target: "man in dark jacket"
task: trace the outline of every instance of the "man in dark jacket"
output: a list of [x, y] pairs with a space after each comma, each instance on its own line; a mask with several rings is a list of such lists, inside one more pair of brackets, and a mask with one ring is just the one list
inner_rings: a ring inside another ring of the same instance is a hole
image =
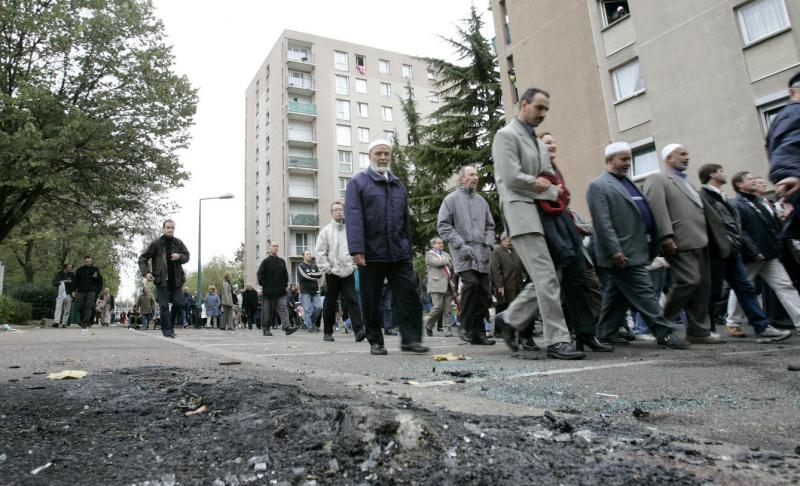
[[[789, 331], [780, 331], [772, 327], [759, 304], [756, 291], [749, 279], [740, 254], [742, 229], [739, 214], [723, 196], [722, 187], [728, 180], [722, 165], [716, 164], [706, 164], [699, 168], [699, 179], [702, 184], [701, 195], [707, 208], [716, 213], [724, 225], [731, 249], [730, 254], [724, 258], [717, 254], [711, 253], [711, 299], [709, 305], [709, 311], [712, 323], [721, 318], [725, 312], [725, 307], [718, 304], [722, 299], [723, 281], [727, 282], [736, 296], [746, 316], [756, 332], [758, 343], [778, 342], [791, 336]], [[732, 337], [746, 337], [739, 326], [726, 326], [727, 334]]]
[[164, 336], [174, 338], [173, 325], [170, 314], [170, 303], [180, 309], [183, 305], [183, 293], [182, 289], [185, 282], [185, 275], [182, 265], [189, 261], [189, 252], [184, 243], [180, 240], [174, 237], [175, 223], [171, 220], [166, 220], [162, 225], [163, 234], [149, 245], [138, 261], [141, 274], [150, 282], [154, 282], [157, 290], [156, 298], [159, 304], [160, 318], [160, 327]]
[[[756, 178], [744, 170], [732, 176], [732, 184], [738, 195], [729, 202], [740, 214], [742, 228], [741, 239], [741, 253], [749, 279], [753, 281], [757, 275], [773, 290], [791, 318], [796, 328], [800, 329], [800, 295], [793, 285], [780, 259], [783, 249], [783, 242], [781, 237], [782, 225], [778, 218], [756, 193], [757, 189]], [[736, 296], [732, 293], [728, 302], [728, 325], [735, 325], [743, 321], [743, 311]]]
[[273, 241], [270, 245], [270, 253], [261, 263], [257, 272], [257, 280], [262, 289], [261, 329], [264, 336], [272, 336], [271, 330], [273, 319], [276, 313], [280, 319], [282, 328], [287, 336], [297, 331], [297, 327], [292, 326], [289, 320], [286, 299], [286, 295], [288, 284], [288, 273], [285, 261], [278, 256], [279, 244]]
[[380, 297], [384, 278], [388, 279], [393, 298], [393, 319], [400, 327], [402, 351], [424, 353], [429, 350], [422, 345], [422, 306], [417, 294], [417, 277], [412, 264], [411, 235], [411, 225], [405, 188], [398, 178], [390, 172], [391, 145], [387, 140], [375, 140], [368, 146], [371, 167], [353, 177], [346, 190], [345, 217], [348, 247], [355, 263], [359, 266], [361, 299], [367, 336], [373, 355], [387, 355], [380, 326]]
[[62, 266], [62, 270], [56, 273], [53, 280], [53, 285], [57, 290], [56, 303], [53, 327], [66, 327], [69, 323], [72, 299], [71, 295], [74, 291], [74, 284], [75, 274], [70, 263], [66, 263]]
[[93, 265], [93, 258], [87, 254], [84, 258], [84, 265], [76, 271], [74, 281], [76, 305], [80, 314], [80, 325], [86, 333], [90, 325], [96, 302], [96, 297], [103, 287], [103, 279], [98, 268]]
[[242, 295], [242, 308], [246, 315], [247, 319], [248, 328], [252, 329], [254, 323], [260, 329], [260, 322], [256, 320], [256, 316], [258, 307], [258, 292], [248, 283]]
[[800, 238], [800, 192], [796, 192], [800, 189], [800, 71], [790, 78], [788, 85], [789, 103], [772, 119], [767, 137], [767, 144], [770, 160], [770, 179], [786, 197], [788, 202], [794, 206], [795, 212], [789, 216], [785, 229], [785, 236], [794, 239]]

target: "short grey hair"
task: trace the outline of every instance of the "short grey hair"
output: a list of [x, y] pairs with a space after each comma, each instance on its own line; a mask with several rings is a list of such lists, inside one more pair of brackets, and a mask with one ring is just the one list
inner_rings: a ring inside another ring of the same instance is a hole
[[438, 237], [433, 237], [430, 241], [430, 245], [432, 246], [440, 242], [444, 242], [442, 238], [437, 236]]
[[463, 177], [465, 175], [467, 167], [468, 168], [472, 168], [476, 170], [477, 173], [477, 168], [475, 165], [467, 164], [469, 165], [465, 165], [460, 168], [457, 174], [459, 178]]

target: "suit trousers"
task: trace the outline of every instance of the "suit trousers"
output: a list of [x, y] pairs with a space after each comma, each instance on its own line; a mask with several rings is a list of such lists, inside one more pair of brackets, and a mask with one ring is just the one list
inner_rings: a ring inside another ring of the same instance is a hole
[[227, 330], [229, 327], [231, 330], [235, 329], [234, 315], [233, 306], [222, 305], [222, 312], [223, 312], [220, 326], [223, 330]]
[[711, 263], [712, 273], [712, 290], [709, 308], [709, 312], [712, 323], [724, 317], [727, 300], [723, 300], [723, 283], [727, 280], [732, 292], [739, 302], [748, 320], [755, 330], [757, 335], [762, 333], [766, 328], [769, 322], [759, 302], [756, 289], [750, 280], [740, 255], [738, 253], [725, 259], [713, 258]]
[[422, 306], [417, 293], [417, 276], [413, 268], [411, 259], [398, 262], [368, 262], [366, 266], [359, 268], [360, 289], [364, 323], [369, 344], [384, 344], [383, 333], [381, 329], [382, 317], [381, 294], [383, 290], [383, 280], [387, 278], [392, 297], [391, 304], [392, 326], [399, 328], [402, 345], [421, 342], [422, 338]]
[[705, 248], [681, 251], [672, 256], [666, 257], [671, 269], [674, 280], [674, 285], [669, 294], [663, 310], [664, 317], [673, 322], [679, 318], [681, 310], [685, 310], [687, 321], [686, 335], [696, 337], [706, 337], [710, 335], [710, 320], [708, 312], [708, 304], [711, 292], [711, 273], [708, 247]]
[[578, 337], [590, 338], [595, 336], [596, 324], [591, 303], [591, 295], [586, 274], [586, 265], [582, 254], [576, 257], [570, 258], [559, 267], [561, 289], [564, 296], [564, 313], [566, 320]]
[[324, 334], [332, 334], [334, 327], [338, 302], [341, 298], [341, 305], [350, 317], [353, 330], [357, 333], [364, 328], [361, 312], [355, 297], [355, 279], [352, 274], [346, 277], [340, 277], [333, 274], [326, 274], [326, 293], [323, 305]]
[[567, 327], [560, 300], [560, 288], [555, 269], [548, 250], [544, 235], [537, 233], [530, 233], [512, 237], [513, 244], [531, 280], [509, 306], [504, 313], [504, 320], [515, 329], [522, 332], [532, 326], [534, 318], [540, 315], [544, 326], [544, 339], [547, 346], [558, 343], [571, 342], [570, 334]]
[[95, 292], [92, 291], [88, 292], [76, 292], [75, 297], [75, 301], [79, 314], [79, 323], [82, 328], [86, 328], [90, 325], [96, 301], [95, 296]]
[[450, 329], [451, 325], [449, 317], [450, 313], [452, 296], [448, 293], [431, 293], [432, 308], [427, 318], [425, 325], [426, 329], [431, 330], [435, 327], [437, 327], [437, 323], [445, 316], [445, 322], [444, 326], [448, 329]]
[[473, 270], [459, 272], [459, 277], [463, 285], [461, 292], [461, 321], [463, 330], [474, 335], [485, 335], [484, 322], [484, 317], [487, 313], [491, 303], [491, 288], [488, 273], [483, 273]]
[[655, 291], [650, 274], [645, 265], [636, 265], [623, 268], [616, 268], [604, 269], [608, 276], [606, 280], [598, 327], [598, 338], [602, 341], [611, 342], [618, 336], [620, 327], [629, 308], [634, 307], [639, 311], [639, 315], [656, 338], [662, 338], [672, 333], [674, 326], [669, 323], [663, 315], [658, 296]]
[[263, 296], [262, 299], [261, 324], [262, 333], [266, 333], [271, 331], [273, 321], [276, 314], [279, 318], [281, 323], [281, 328], [285, 330], [286, 328], [290, 327], [287, 304], [287, 299], [285, 295], [277, 297]]
[[[778, 258], [772, 258], [761, 262], [754, 262], [746, 263], [745, 268], [749, 278], [752, 282], [759, 275], [775, 293], [796, 327], [800, 329], [800, 295], [792, 283], [783, 265]], [[736, 295], [731, 293], [728, 303], [728, 317], [726, 325], [739, 326], [744, 320], [744, 312]]]

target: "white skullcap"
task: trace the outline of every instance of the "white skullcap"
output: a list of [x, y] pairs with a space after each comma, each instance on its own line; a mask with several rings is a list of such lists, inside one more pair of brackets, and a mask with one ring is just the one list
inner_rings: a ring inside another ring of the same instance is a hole
[[629, 144], [625, 142], [615, 142], [610, 144], [605, 147], [605, 157], [607, 158], [618, 153], [632, 150]]
[[391, 148], [392, 145], [386, 140], [384, 139], [378, 139], [371, 142], [368, 147], [368, 152], [369, 152], [374, 148], [380, 145], [384, 145]]
[[679, 148], [683, 147], [683, 145], [679, 144], [671, 143], [673, 144], [669, 144], [663, 148], [661, 152], [662, 160], [666, 160], [667, 157], [674, 151]]

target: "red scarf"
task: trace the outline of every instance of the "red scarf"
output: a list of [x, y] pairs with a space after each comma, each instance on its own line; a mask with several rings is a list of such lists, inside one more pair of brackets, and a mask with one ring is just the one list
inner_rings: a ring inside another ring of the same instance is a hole
[[548, 214], [553, 215], [559, 215], [567, 209], [570, 199], [570, 193], [565, 184], [560, 172], [556, 171], [554, 174], [546, 172], [539, 174], [539, 177], [545, 178], [553, 184], [561, 188], [562, 190], [556, 201], [536, 200], [537, 205]]

